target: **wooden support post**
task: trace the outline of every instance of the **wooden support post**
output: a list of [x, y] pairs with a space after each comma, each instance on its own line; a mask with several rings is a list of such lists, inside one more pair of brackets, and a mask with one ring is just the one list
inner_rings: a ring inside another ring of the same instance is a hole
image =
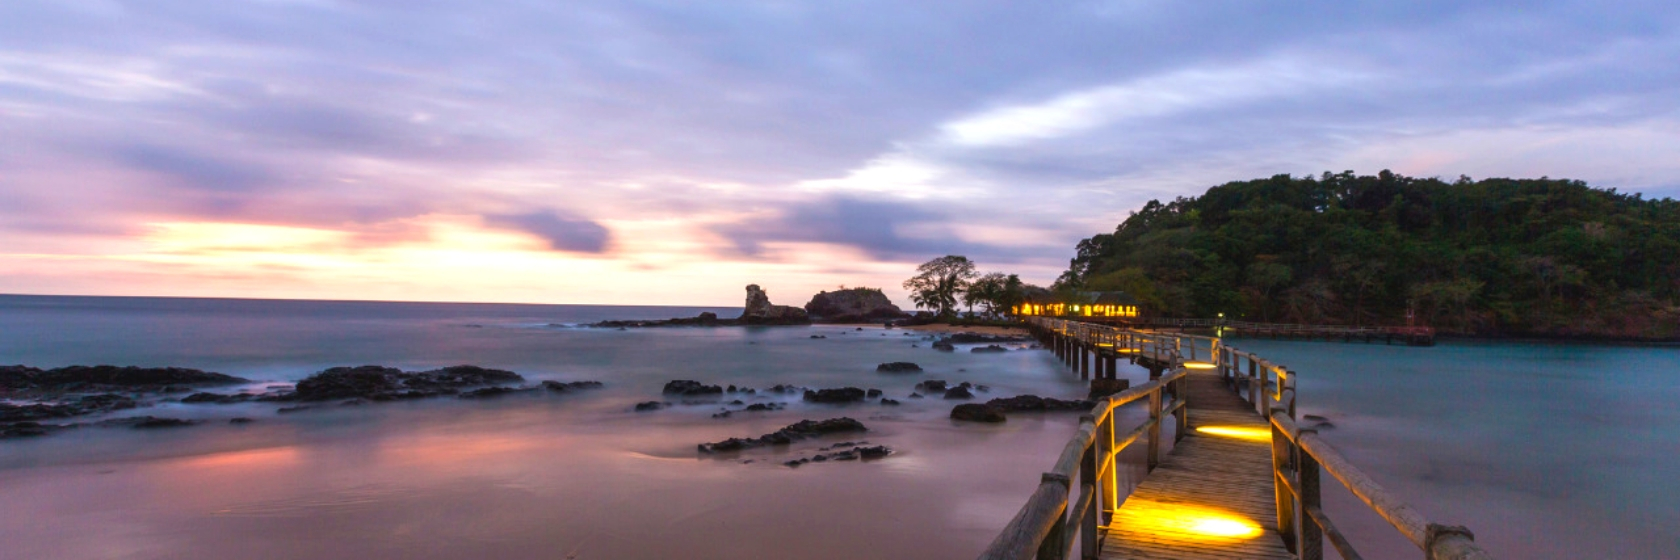
[[1114, 515], [1120, 507], [1120, 495], [1118, 485], [1119, 479], [1118, 472], [1121, 467], [1116, 448], [1117, 425], [1115, 421], [1116, 416], [1112, 411], [1107, 416], [1107, 420], [1103, 429], [1097, 430], [1096, 437], [1098, 441], [1104, 442], [1104, 453], [1098, 460], [1111, 463], [1107, 474], [1102, 479], [1103, 490], [1101, 506], [1096, 509], [1103, 511], [1102, 523], [1106, 524], [1111, 523]]
[[1106, 363], [1107, 379], [1117, 379], [1117, 357], [1111, 354], [1105, 358]]
[[1153, 471], [1159, 463], [1161, 422], [1162, 418], [1162, 389], [1158, 386], [1150, 391], [1149, 404], [1149, 411], [1150, 423], [1148, 433], [1147, 454], [1146, 465], [1147, 471]]
[[[1069, 506], [1069, 500], [1063, 499], [1054, 515], [1055, 521], [1039, 547], [1035, 558], [1043, 560], [1065, 560], [1067, 551], [1065, 545], [1067, 538], [1067, 510]], [[1071, 483], [1067, 478], [1046, 473], [1043, 476], [1043, 482], [1059, 483], [1065, 487]]]
[[1251, 355], [1248, 360], [1249, 404], [1253, 407], [1257, 407], [1260, 403], [1259, 399], [1262, 391], [1257, 385], [1257, 360]]
[[[1300, 510], [1304, 512], [1321, 510], [1320, 469], [1317, 460], [1298, 446], [1290, 445], [1296, 451], [1297, 478], [1300, 495]], [[1300, 526], [1299, 554], [1300, 560], [1322, 560], [1324, 535], [1322, 528], [1315, 522], [1303, 514]], [[1300, 431], [1304, 433], [1316, 433], [1316, 430], [1306, 429]]]
[[1078, 369], [1080, 373], [1081, 379], [1090, 379], [1090, 368], [1091, 355], [1092, 346], [1086, 342], [1079, 343], [1078, 358]]
[[1282, 431], [1272, 425], [1272, 467], [1276, 511], [1280, 536], [1288, 550], [1293, 553], [1298, 553], [1295, 518], [1294, 497], [1289, 489], [1286, 474], [1293, 444]]
[[[1098, 501], [1105, 493], [1106, 480], [1099, 479], [1098, 471], [1103, 451], [1100, 445], [1100, 438], [1095, 438], [1090, 446], [1086, 448], [1081, 460], [1081, 492], [1079, 496], [1091, 496], [1092, 505], [1085, 510], [1081, 519], [1075, 520], [1080, 524], [1081, 558], [1087, 560], [1095, 560], [1099, 552], [1098, 531], [1100, 516], [1105, 504]], [[1092, 416], [1086, 415], [1081, 418], [1081, 423], [1095, 420]], [[1100, 424], [1095, 431], [1097, 435], [1103, 433], [1103, 428]], [[1114, 415], [1108, 414], [1109, 419]]]

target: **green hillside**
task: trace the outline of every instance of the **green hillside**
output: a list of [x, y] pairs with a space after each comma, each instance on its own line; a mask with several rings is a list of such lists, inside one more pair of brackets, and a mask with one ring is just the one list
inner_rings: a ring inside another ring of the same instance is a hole
[[1226, 316], [1258, 321], [1374, 325], [1403, 325], [1409, 306], [1421, 323], [1459, 334], [1675, 338], [1680, 320], [1680, 202], [1670, 199], [1651, 200], [1587, 186], [1581, 181], [1542, 179], [1437, 180], [1404, 177], [1385, 171], [1375, 176], [1356, 176], [1351, 172], [1299, 178], [1284, 175], [1217, 186], [1198, 197], [1150, 202], [1109, 233], [1084, 239], [1058, 287], [1130, 292], [1158, 315], [1188, 317]]

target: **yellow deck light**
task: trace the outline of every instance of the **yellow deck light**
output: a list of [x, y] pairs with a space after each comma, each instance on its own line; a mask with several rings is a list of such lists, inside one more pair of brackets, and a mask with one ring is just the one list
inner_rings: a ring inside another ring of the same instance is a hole
[[1117, 525], [1124, 526], [1131, 530], [1148, 533], [1156, 540], [1172, 542], [1234, 543], [1259, 537], [1264, 533], [1259, 524], [1239, 514], [1209, 507], [1132, 498], [1126, 500], [1125, 507], [1113, 521]]
[[1272, 434], [1270, 428], [1235, 426], [1202, 426], [1195, 429], [1199, 433], [1221, 437], [1259, 442], [1270, 442]]
[[1183, 366], [1188, 369], [1204, 370], [1213, 369], [1217, 367], [1215, 364], [1207, 362], [1193, 361], [1183, 362]]

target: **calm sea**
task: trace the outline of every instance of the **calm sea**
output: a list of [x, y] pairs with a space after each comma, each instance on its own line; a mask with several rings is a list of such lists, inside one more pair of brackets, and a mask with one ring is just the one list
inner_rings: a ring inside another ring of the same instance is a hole
[[[921, 336], [875, 327], [588, 329], [574, 326], [591, 321], [739, 313], [740, 309], [0, 296], [0, 363], [53, 367], [72, 364], [175, 365], [224, 372], [267, 384], [293, 382], [328, 366], [373, 364], [419, 370], [464, 363], [514, 370], [533, 380], [600, 380], [604, 390], [574, 395], [517, 395], [487, 402], [443, 399], [275, 414], [274, 404], [162, 405], [129, 413], [213, 420], [201, 426], [163, 432], [91, 427], [37, 439], [0, 441], [0, 556], [23, 558], [465, 558], [970, 558], [985, 546], [1029, 494], [1075, 426], [1073, 414], [1014, 415], [1003, 425], [958, 424], [947, 419], [950, 401], [907, 398], [913, 384], [928, 377], [988, 384], [991, 395], [1078, 396], [1084, 388], [1043, 350], [984, 354], [933, 352]], [[1426, 348], [1236, 340], [1232, 344], [1270, 356], [1300, 372], [1302, 412], [1327, 415], [1337, 426], [1325, 436], [1433, 519], [1472, 526], [1483, 544], [1503, 557], [1680, 558], [1680, 407], [1680, 351], [1665, 348], [1452, 343]], [[682, 405], [648, 414], [630, 411], [674, 378], [743, 386], [876, 387], [904, 405], [813, 405], [788, 397], [786, 410], [713, 419], [717, 404]], [[815, 453], [832, 439], [720, 458], [696, 455], [695, 443], [767, 433], [800, 419], [856, 417], [872, 430], [856, 438], [896, 450], [881, 461], [780, 466], [785, 460]], [[1344, 496], [1330, 494], [1331, 505], [1371, 558], [1416, 558], [1417, 552]], [[906, 377], [874, 373], [876, 363], [917, 361], [928, 373]], [[258, 419], [245, 426], [220, 421], [237, 415]], [[1121, 372], [1141, 383], [1144, 371]]]

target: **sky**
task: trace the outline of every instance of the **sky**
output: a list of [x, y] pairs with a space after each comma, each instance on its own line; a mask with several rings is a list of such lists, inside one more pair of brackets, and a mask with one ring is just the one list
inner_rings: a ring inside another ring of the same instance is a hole
[[312, 0], [8, 0], [0, 3], [0, 293], [740, 306], [746, 283], [762, 284], [776, 303], [799, 305], [819, 290], [869, 285], [908, 305], [901, 283], [922, 261], [952, 253], [1044, 285], [1064, 270], [1078, 240], [1109, 230], [1148, 200], [1194, 195], [1221, 183], [1286, 174], [1390, 170], [1418, 177], [1553, 177], [1657, 197], [1680, 197], [1680, 12], [1668, 1], [1383, 2], [1337, 1], [875, 2]]

